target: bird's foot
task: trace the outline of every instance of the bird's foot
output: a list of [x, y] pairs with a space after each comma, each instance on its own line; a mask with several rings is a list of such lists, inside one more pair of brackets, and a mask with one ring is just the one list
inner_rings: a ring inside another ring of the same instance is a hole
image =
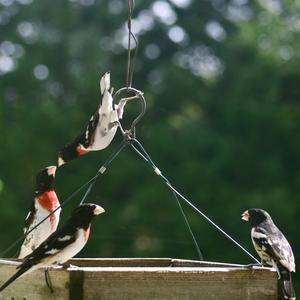
[[50, 275], [49, 270], [48, 268], [45, 268], [44, 272], [45, 276], [45, 280], [46, 284], [49, 289], [51, 293], [54, 293], [54, 291]]
[[115, 121], [110, 123], [109, 122], [108, 129], [110, 130], [115, 127], [118, 126], [120, 126], [120, 122], [119, 121]]
[[78, 266], [66, 263], [62, 264], [62, 266], [64, 269], [73, 268], [78, 268]]
[[69, 264], [69, 268], [79, 268], [79, 267], [75, 265]]

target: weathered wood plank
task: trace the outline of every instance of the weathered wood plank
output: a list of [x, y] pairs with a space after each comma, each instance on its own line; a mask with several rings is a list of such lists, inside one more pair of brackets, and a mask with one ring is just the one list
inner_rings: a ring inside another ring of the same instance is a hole
[[[19, 300], [46, 300], [51, 299], [56, 300], [65, 299], [69, 299], [69, 276], [68, 272], [63, 272], [59, 269], [51, 269], [50, 274], [52, 283], [55, 288], [54, 293], [51, 293], [48, 287], [46, 286], [44, 272], [43, 270], [38, 270], [18, 279], [18, 280], [13, 283], [0, 294], [0, 299]], [[16, 269], [15, 265], [0, 264], [0, 284], [4, 283], [9, 277], [15, 273]]]
[[163, 300], [170, 299], [177, 300], [197, 299], [201, 300], [215, 299], [224, 300], [222, 299], [272, 300], [277, 299], [277, 281], [276, 276], [272, 271], [262, 270], [239, 270], [219, 268], [113, 268], [97, 268], [97, 271], [86, 268], [84, 282], [84, 299], [114, 300], [141, 299], [145, 300], [152, 299]]
[[[215, 300], [236, 300], [277, 300], [277, 275], [273, 269], [256, 267], [250, 270], [241, 265], [162, 258], [158, 259], [74, 259], [69, 262], [80, 267], [64, 269], [60, 268], [50, 269], [50, 274], [54, 290], [52, 295], [45, 283], [43, 270], [36, 271], [19, 279], [0, 294], [0, 299], [19, 300], [57, 299], [86, 300], [129, 300], [133, 299], [154, 300]], [[0, 260], [0, 283], [2, 283], [13, 274], [19, 262], [15, 261], [6, 261]]]
[[98, 258], [82, 258], [76, 259], [76, 258], [71, 260], [71, 264], [82, 267], [167, 267], [173, 265], [173, 259], [169, 258], [104, 258], [106, 259]]

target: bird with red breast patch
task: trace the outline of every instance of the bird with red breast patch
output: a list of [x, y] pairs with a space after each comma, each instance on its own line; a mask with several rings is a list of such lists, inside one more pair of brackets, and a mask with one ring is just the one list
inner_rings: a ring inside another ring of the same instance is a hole
[[[54, 182], [56, 170], [56, 166], [49, 166], [41, 170], [40, 170], [36, 177], [35, 197], [30, 210], [25, 220], [24, 234], [32, 230], [28, 235], [26, 235], [19, 252], [18, 258], [22, 259], [34, 250], [51, 234], [56, 230], [58, 225], [61, 211], [60, 204], [54, 188]], [[50, 213], [50, 217], [33, 230], [31, 229], [48, 216]]]
[[251, 231], [251, 238], [256, 251], [260, 257], [263, 265], [265, 264], [274, 267], [277, 271], [281, 285], [284, 299], [295, 300], [296, 297], [292, 282], [291, 273], [295, 271], [295, 259], [290, 244], [280, 230], [276, 226], [268, 213], [261, 209], [254, 208], [246, 210], [242, 215], [242, 219], [249, 222], [252, 228]]
[[110, 73], [106, 72], [102, 77], [100, 81], [100, 89], [102, 97], [102, 102], [97, 110], [90, 119], [83, 133], [76, 137], [74, 141], [66, 145], [60, 150], [58, 160], [58, 167], [80, 156], [88, 153], [91, 151], [98, 151], [106, 148], [112, 141], [119, 125], [119, 120], [123, 118], [123, 113], [126, 102], [126, 99], [122, 99], [118, 105], [113, 106], [112, 90], [110, 86]]
[[81, 251], [87, 242], [90, 234], [91, 221], [96, 216], [106, 211], [101, 206], [94, 204], [82, 204], [73, 211], [71, 216], [65, 224], [52, 234], [37, 248], [30, 254], [24, 258], [23, 263], [17, 267], [18, 271], [0, 287], [0, 292], [2, 291], [14, 281], [18, 278], [35, 270], [41, 268], [46, 268], [55, 265], [63, 264]]

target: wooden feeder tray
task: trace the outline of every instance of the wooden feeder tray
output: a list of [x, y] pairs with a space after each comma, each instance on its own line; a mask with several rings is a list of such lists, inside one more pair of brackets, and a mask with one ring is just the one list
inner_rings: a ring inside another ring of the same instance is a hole
[[[19, 300], [53, 300], [57, 299], [84, 300], [184, 300], [190, 299], [195, 300], [208, 300], [212, 299], [219, 300], [277, 300], [278, 294], [277, 274], [274, 269], [261, 267], [247, 268], [241, 265], [177, 259], [163, 258], [137, 258], [103, 259], [79, 258], [68, 261], [72, 266], [66, 269], [61, 267], [50, 268], [49, 271], [54, 291], [53, 294], [46, 285], [43, 269], [37, 270], [15, 281], [0, 294], [0, 299]], [[0, 260], [0, 280], [1, 284], [13, 274], [19, 262], [11, 260]]]

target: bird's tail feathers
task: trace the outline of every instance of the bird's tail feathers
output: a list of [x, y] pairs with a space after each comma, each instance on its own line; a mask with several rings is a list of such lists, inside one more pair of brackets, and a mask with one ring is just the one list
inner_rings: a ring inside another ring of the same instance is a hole
[[7, 287], [14, 281], [21, 276], [31, 268], [31, 265], [24, 265], [26, 266], [22, 267], [11, 277], [0, 287], [0, 292], [4, 290]]
[[284, 299], [295, 300], [296, 298], [295, 289], [294, 291], [292, 280], [291, 273], [286, 271], [285, 272], [281, 272], [281, 281], [282, 291], [284, 298]]

